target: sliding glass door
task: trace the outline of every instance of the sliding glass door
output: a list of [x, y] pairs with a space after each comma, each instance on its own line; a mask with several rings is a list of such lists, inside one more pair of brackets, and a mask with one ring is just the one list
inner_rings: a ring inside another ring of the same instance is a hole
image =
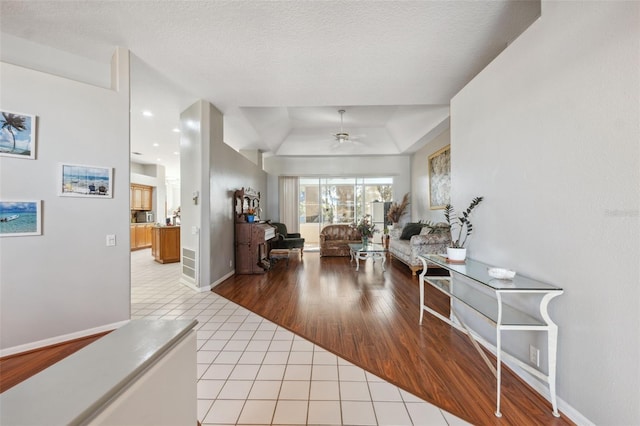
[[[305, 240], [305, 245], [309, 244], [311, 246], [319, 244], [319, 234], [321, 229], [328, 224], [351, 224], [357, 221], [366, 214], [372, 214], [374, 202], [391, 202], [393, 179], [389, 177], [324, 177], [320, 178], [300, 177], [300, 231]], [[383, 227], [378, 227], [381, 232]]]

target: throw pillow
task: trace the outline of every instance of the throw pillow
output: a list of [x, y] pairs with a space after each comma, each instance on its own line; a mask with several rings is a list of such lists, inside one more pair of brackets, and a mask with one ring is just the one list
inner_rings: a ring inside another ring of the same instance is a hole
[[421, 230], [422, 230], [423, 224], [419, 223], [407, 223], [404, 227], [402, 231], [402, 233], [400, 237], [401, 240], [407, 240], [411, 239], [412, 236], [420, 234]]

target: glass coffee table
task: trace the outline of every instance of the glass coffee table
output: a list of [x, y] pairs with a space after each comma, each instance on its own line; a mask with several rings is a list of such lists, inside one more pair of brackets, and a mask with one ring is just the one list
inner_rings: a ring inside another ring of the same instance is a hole
[[381, 244], [372, 243], [368, 243], [365, 247], [363, 244], [349, 244], [351, 259], [352, 262], [355, 258], [356, 264], [356, 271], [359, 271], [359, 260], [365, 260], [368, 258], [372, 258], [375, 265], [376, 259], [381, 259], [381, 263], [382, 271], [385, 271], [386, 254], [388, 250]]

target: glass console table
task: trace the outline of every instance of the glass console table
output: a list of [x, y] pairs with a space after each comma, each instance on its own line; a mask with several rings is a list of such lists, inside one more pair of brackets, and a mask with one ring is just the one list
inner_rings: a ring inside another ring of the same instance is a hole
[[[501, 389], [501, 361], [502, 357], [501, 338], [501, 331], [523, 330], [546, 331], [548, 339], [548, 375], [514, 357], [508, 357], [520, 367], [548, 384], [554, 417], [559, 417], [556, 398], [556, 359], [558, 327], [551, 319], [548, 313], [548, 305], [551, 300], [563, 293], [563, 289], [518, 274], [511, 280], [501, 280], [489, 276], [488, 269], [492, 266], [468, 258], [464, 263], [449, 263], [443, 255], [418, 255], [423, 264], [423, 270], [420, 276], [420, 325], [422, 322], [424, 310], [428, 312], [467, 334], [475, 348], [480, 354], [496, 378], [497, 386], [496, 409], [495, 416], [501, 417], [500, 407]], [[496, 329], [496, 363], [495, 368], [475, 339], [472, 332], [456, 313], [453, 303], [454, 299], [460, 301], [493, 323]], [[426, 306], [424, 287], [426, 283], [450, 296], [450, 319]], [[503, 295], [516, 294], [539, 298], [539, 318], [503, 303]], [[449, 270], [451, 277], [433, 276], [428, 275], [429, 264]], [[452, 277], [466, 277], [466, 282], [454, 285]]]

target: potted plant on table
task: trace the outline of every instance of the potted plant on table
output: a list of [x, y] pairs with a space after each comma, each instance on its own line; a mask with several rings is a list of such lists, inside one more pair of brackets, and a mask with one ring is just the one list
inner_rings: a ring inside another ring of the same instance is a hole
[[246, 218], [247, 222], [252, 223], [255, 221], [255, 217], [256, 211], [254, 208], [248, 208], [246, 214]]
[[371, 239], [376, 231], [376, 227], [371, 221], [371, 215], [365, 215], [355, 227], [360, 234], [362, 238], [362, 243], [365, 247], [368, 243], [370, 237]]
[[[470, 216], [475, 207], [479, 205], [483, 200], [482, 196], [473, 199], [467, 209], [463, 211], [461, 216], [458, 216], [451, 204], [446, 205], [444, 213], [445, 219], [450, 228], [452, 241], [447, 249], [447, 256], [450, 261], [464, 261], [466, 257], [466, 251], [465, 244], [468, 237], [473, 233], [473, 226], [470, 220]], [[457, 227], [457, 236], [456, 234]]]

